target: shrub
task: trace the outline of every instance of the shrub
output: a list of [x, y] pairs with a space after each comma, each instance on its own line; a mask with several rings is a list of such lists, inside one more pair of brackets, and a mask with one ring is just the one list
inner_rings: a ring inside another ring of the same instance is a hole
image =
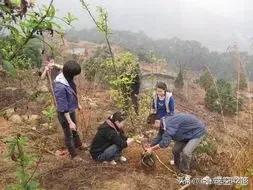
[[205, 153], [211, 156], [215, 154], [216, 152], [216, 148], [215, 146], [209, 137], [208, 136], [204, 138], [200, 144], [196, 149], [195, 151], [198, 155], [199, 154]]
[[181, 67], [180, 70], [176, 79], [174, 83], [176, 88], [183, 88], [184, 85], [183, 72]]
[[202, 74], [197, 82], [203, 89], [205, 89], [206, 92], [213, 84], [213, 79], [211, 74], [206, 70], [203, 74], [202, 72]]
[[244, 90], [245, 89], [248, 87], [246, 77], [242, 72], [240, 75], [239, 88], [240, 90]]
[[34, 166], [35, 157], [31, 155], [27, 153], [26, 148], [25, 150], [28, 140], [26, 137], [22, 137], [18, 134], [17, 137], [12, 139], [8, 142], [9, 147], [8, 147], [11, 159], [15, 162], [16, 166], [16, 176], [17, 180], [15, 184], [10, 184], [7, 188], [7, 190], [37, 190], [41, 189], [38, 182], [34, 179], [34, 175], [36, 170], [32, 173], [30, 170], [32, 166]]
[[[216, 85], [217, 86], [213, 85], [207, 90], [205, 98], [205, 103], [206, 107], [212, 111], [217, 111], [215, 112], [221, 113], [221, 109], [222, 109], [224, 114], [235, 114], [237, 111], [237, 102], [235, 96], [234, 98], [234, 93], [231, 84], [222, 79], [219, 80], [217, 80]], [[241, 108], [241, 100], [239, 100], [239, 111]]]

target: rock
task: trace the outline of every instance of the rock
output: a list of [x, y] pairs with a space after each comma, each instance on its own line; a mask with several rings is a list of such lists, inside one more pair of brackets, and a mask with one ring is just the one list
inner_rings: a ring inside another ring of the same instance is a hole
[[94, 102], [89, 102], [89, 105], [93, 108], [95, 108], [99, 106]]
[[9, 90], [14, 91], [18, 89], [14, 87], [8, 87], [6, 88], [5, 89], [5, 90]]
[[41, 127], [46, 128], [50, 127], [49, 126], [49, 124], [48, 123], [45, 123], [41, 124]]
[[21, 117], [23, 121], [27, 122], [28, 120], [28, 115], [22, 115]]
[[49, 90], [47, 86], [46, 85], [43, 85], [39, 86], [37, 90], [40, 92], [49, 92]]
[[5, 111], [5, 115], [8, 119], [9, 118], [15, 113], [15, 110], [12, 108], [10, 108]]
[[30, 96], [32, 96], [34, 93], [34, 91], [30, 89], [29, 89], [25, 92]]
[[15, 114], [13, 115], [8, 119], [13, 123], [18, 124], [22, 124], [22, 120], [21, 116], [17, 115], [19, 114]]
[[44, 97], [41, 93], [37, 98], [36, 96], [36, 102], [39, 104], [45, 104], [45, 95]]
[[31, 123], [29, 124], [35, 124], [33, 125], [38, 124], [40, 117], [39, 115], [29, 115], [28, 118], [27, 122]]

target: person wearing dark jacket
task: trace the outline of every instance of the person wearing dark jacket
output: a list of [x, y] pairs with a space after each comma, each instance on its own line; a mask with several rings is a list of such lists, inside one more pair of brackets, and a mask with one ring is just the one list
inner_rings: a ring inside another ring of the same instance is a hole
[[122, 150], [124, 149], [133, 142], [133, 138], [127, 138], [125, 135], [123, 130], [124, 124], [125, 115], [124, 114], [120, 112], [116, 112], [111, 116], [102, 124], [99, 126], [96, 134], [92, 142], [90, 149], [90, 153], [92, 157], [94, 160], [103, 162], [104, 161], [108, 161], [113, 165], [117, 164], [116, 161], [126, 162], [126, 158], [121, 155], [122, 154]]
[[135, 66], [137, 67], [135, 71], [134, 77], [132, 81], [132, 83], [130, 87], [131, 92], [130, 95], [133, 106], [136, 114], [138, 114], [139, 110], [139, 107], [138, 96], [140, 92], [140, 87], [141, 83], [140, 76], [139, 65]]
[[146, 121], [154, 127], [159, 129], [157, 136], [150, 145], [150, 146], [146, 148], [146, 151], [150, 153], [154, 150], [158, 149], [162, 149], [168, 147], [171, 141], [171, 140], [175, 140], [175, 144], [173, 148], [174, 162], [177, 168], [183, 173], [189, 173], [190, 169], [190, 165], [192, 154], [193, 152], [200, 143], [206, 133], [205, 126], [202, 121], [192, 114], [179, 113], [172, 116], [167, 116], [159, 119], [156, 114], [151, 114]]
[[81, 73], [81, 68], [79, 64], [74, 61], [69, 61], [64, 64], [63, 68], [63, 72], [58, 75], [54, 81], [54, 93], [56, 101], [57, 106], [58, 118], [63, 130], [65, 139], [65, 144], [68, 149], [70, 155], [72, 159], [83, 160], [77, 155], [76, 148], [81, 148], [82, 144], [79, 135], [77, 131], [76, 122], [76, 117], [75, 110], [81, 107], [78, 102], [76, 87], [73, 78]]

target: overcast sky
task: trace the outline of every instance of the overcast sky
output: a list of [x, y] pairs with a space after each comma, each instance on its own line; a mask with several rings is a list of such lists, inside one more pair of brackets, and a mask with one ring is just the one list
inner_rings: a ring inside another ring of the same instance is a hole
[[[235, 42], [237, 42], [240, 48], [244, 50], [250, 50], [250, 45], [252, 44], [253, 32], [253, 0], [89, 0], [90, 7], [95, 11], [97, 6], [102, 6], [108, 10], [110, 23], [112, 29], [119, 30], [143, 31], [149, 36], [155, 39], [178, 37], [185, 40], [197, 40], [212, 50], [226, 51], [227, 47]], [[80, 29], [84, 27], [89, 28], [94, 26], [86, 12], [81, 8], [79, 0], [54, 0], [56, 8], [58, 9], [60, 15], [70, 12], [80, 19], [74, 23], [75, 28]], [[48, 4], [50, 0], [39, 0], [40, 3]]]

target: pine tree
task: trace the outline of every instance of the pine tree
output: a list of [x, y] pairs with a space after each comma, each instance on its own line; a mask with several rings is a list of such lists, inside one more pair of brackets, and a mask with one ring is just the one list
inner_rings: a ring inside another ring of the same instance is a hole
[[180, 70], [176, 79], [174, 83], [176, 88], [183, 88], [184, 84], [183, 73], [182, 69], [180, 66]]

